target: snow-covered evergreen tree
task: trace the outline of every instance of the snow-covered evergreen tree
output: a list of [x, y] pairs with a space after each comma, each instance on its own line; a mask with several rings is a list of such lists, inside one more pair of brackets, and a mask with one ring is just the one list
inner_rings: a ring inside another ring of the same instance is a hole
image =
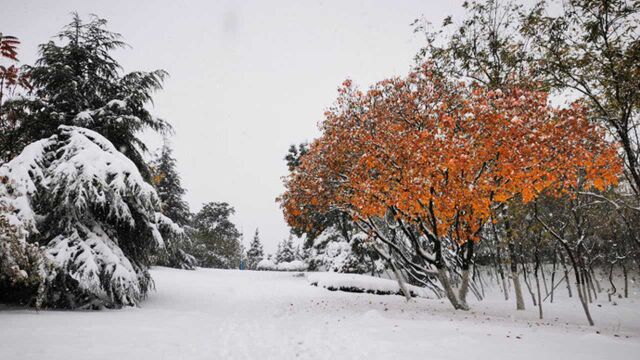
[[247, 268], [252, 270], [256, 269], [257, 264], [264, 258], [264, 253], [262, 244], [259, 237], [259, 232], [258, 228], [256, 228], [254, 236], [250, 244], [249, 249], [246, 254], [247, 258]]
[[[164, 246], [165, 242], [160, 233], [158, 221], [160, 202], [153, 186], [145, 182], [134, 163], [116, 149], [114, 145], [98, 133], [84, 128], [60, 126], [54, 135], [27, 146], [19, 156], [0, 166], [0, 219], [12, 227], [0, 233], [0, 244], [4, 255], [10, 253], [10, 259], [3, 259], [0, 278], [17, 280], [21, 277], [42, 279], [37, 292], [25, 293], [23, 299], [36, 299], [44, 306], [71, 308], [117, 307], [137, 304], [154, 285], [148, 272], [148, 259], [156, 247]], [[43, 263], [32, 266], [23, 266], [23, 259], [31, 257]], [[29, 254], [33, 249], [36, 244], [41, 260]], [[6, 274], [5, 263], [18, 275]], [[167, 217], [164, 221], [164, 226], [176, 226]], [[3, 287], [11, 283], [4, 280]], [[32, 273], [37, 268], [38, 277]]]
[[181, 178], [176, 168], [176, 160], [173, 155], [173, 151], [169, 144], [167, 139], [165, 138], [159, 153], [151, 164], [152, 180], [162, 204], [163, 214], [171, 219], [180, 226], [184, 226], [189, 223], [191, 215], [189, 207], [187, 203], [183, 198], [186, 191], [182, 186]]
[[[181, 184], [181, 180], [176, 168], [176, 162], [166, 138], [157, 157], [152, 163], [151, 167], [152, 182], [160, 199], [162, 207], [162, 215], [158, 219], [162, 236], [171, 240], [155, 257], [155, 264], [185, 269], [195, 269], [197, 262], [193, 256], [188, 253], [187, 249], [190, 245], [190, 239], [182, 227], [188, 225], [191, 215], [188, 204], [182, 199], [186, 191]], [[163, 217], [166, 217], [179, 226], [169, 226]]]
[[188, 270], [194, 270], [198, 263], [196, 258], [190, 254], [191, 240], [187, 232], [180, 226], [162, 213], [158, 212], [156, 215], [156, 221], [161, 235], [165, 241], [165, 246], [157, 249], [152, 259], [152, 264]]
[[285, 239], [279, 244], [277, 253], [276, 254], [276, 263], [290, 262], [296, 260], [295, 256], [295, 252], [292, 235]]
[[15, 124], [2, 138], [8, 140], [0, 144], [0, 151], [8, 154], [7, 158], [12, 158], [28, 144], [56, 133], [59, 125], [70, 125], [84, 127], [98, 132], [135, 163], [145, 179], [149, 179], [148, 169], [142, 155], [147, 149], [144, 143], [138, 136], [141, 131], [149, 129], [163, 133], [171, 129], [168, 123], [152, 115], [147, 109], [153, 92], [160, 89], [167, 72], [161, 70], [146, 72], [139, 71], [123, 74], [121, 66], [112, 56], [113, 51], [126, 46], [119, 34], [106, 30], [106, 20], [93, 16], [85, 23], [77, 14], [73, 14], [72, 22], [63, 28], [57, 36], [57, 41], [51, 41], [40, 46], [39, 58], [29, 71], [30, 81], [34, 88], [32, 96], [10, 100], [4, 105], [11, 108]]

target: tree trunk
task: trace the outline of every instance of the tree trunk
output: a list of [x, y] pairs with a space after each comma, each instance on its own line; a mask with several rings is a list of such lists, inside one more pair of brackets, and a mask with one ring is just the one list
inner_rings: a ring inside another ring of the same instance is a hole
[[592, 279], [595, 284], [597, 292], [600, 293], [602, 292], [602, 289], [597, 277], [593, 268], [590, 269]]
[[624, 280], [624, 297], [627, 298], [628, 298], [628, 274], [626, 266], [623, 263], [622, 265]]
[[495, 225], [494, 223], [492, 227], [497, 244], [496, 249], [496, 268], [499, 274], [502, 285], [504, 297], [505, 297], [505, 301], [509, 301], [509, 294], [505, 277], [504, 270], [502, 264], [502, 250]]
[[393, 262], [394, 261], [389, 262], [391, 266], [400, 288], [407, 301], [411, 300], [411, 295], [406, 286], [406, 282], [403, 275], [402, 274], [397, 268]]
[[612, 301], [612, 297], [617, 291], [617, 289], [614, 283], [613, 278], [613, 269], [615, 264], [613, 262], [610, 266], [610, 269], [608, 278], [611, 286], [608, 292], [607, 291], [609, 303], [610, 302]]
[[459, 303], [464, 307], [467, 309], [469, 308], [466, 301], [467, 296], [469, 288], [469, 270], [465, 268], [462, 272], [462, 279], [458, 294]]
[[581, 284], [582, 283], [580, 274], [581, 270], [570, 255], [574, 268], [574, 274], [576, 278], [576, 291], [578, 294], [579, 299], [581, 303], [589, 324], [591, 326], [595, 325], [591, 316], [587, 300], [585, 295], [584, 290]]
[[537, 306], [537, 303], [534, 292], [532, 290], [529, 279], [528, 274], [527, 267], [523, 264], [522, 263], [523, 275], [523, 279], [530, 295], [532, 300], [533, 306]]
[[568, 293], [568, 295], [571, 299], [572, 295], [572, 292], [570, 282], [569, 273], [566, 264], [564, 256], [560, 252], [561, 262], [563, 266], [565, 279], [565, 280], [567, 287]]
[[480, 285], [480, 290], [483, 298], [485, 297], [484, 282], [482, 278], [482, 271], [477, 269], [476, 265], [475, 267], [474, 265], [474, 273], [477, 273], [477, 278]]
[[585, 293], [589, 303], [592, 303], [593, 301], [591, 294], [591, 292], [588, 284], [587, 273], [586, 269], [584, 269], [580, 272], [582, 272], [582, 279], [581, 283], [583, 292]]
[[536, 282], [537, 292], [538, 302], [539, 314], [539, 318], [543, 320], [543, 313], [542, 304], [541, 293], [540, 282], [539, 278], [538, 273], [540, 269], [540, 261], [538, 255], [536, 255], [536, 263], [534, 273]]
[[596, 301], [597, 299], [597, 293], [596, 288], [594, 285], [594, 275], [593, 271], [587, 270], [587, 278], [589, 287], [591, 290], [593, 294], [593, 297]]
[[511, 263], [510, 267], [511, 273], [511, 279], [514, 286], [516, 301], [516, 310], [525, 310], [525, 307], [523, 297], [522, 290], [518, 274], [517, 263], [517, 258], [515, 252], [515, 247], [510, 240], [509, 247], [510, 257]]
[[553, 303], [555, 287], [555, 279], [557, 263], [557, 254], [555, 249], [554, 251], [553, 258], [553, 262], [551, 278], [551, 288], [550, 299], [550, 303]]
[[550, 294], [549, 293], [549, 292], [545, 275], [544, 267], [542, 265], [539, 270], [540, 270], [540, 273], [541, 277], [545, 292], [545, 296]]
[[586, 301], [585, 296], [583, 293], [582, 287], [579, 280], [578, 282], [577, 280], [576, 284], [578, 295], [582, 305], [589, 324], [591, 326], [595, 325], [594, 324], [594, 323], [591, 316], [587, 300]]
[[464, 305], [459, 302], [449, 280], [447, 272], [444, 268], [438, 268], [438, 279], [443, 287], [445, 294], [453, 307], [457, 310], [469, 310], [465, 303]]
[[507, 302], [509, 299], [509, 293], [503, 267], [502, 268], [502, 264], [498, 263], [497, 265], [501, 283], [505, 299]]

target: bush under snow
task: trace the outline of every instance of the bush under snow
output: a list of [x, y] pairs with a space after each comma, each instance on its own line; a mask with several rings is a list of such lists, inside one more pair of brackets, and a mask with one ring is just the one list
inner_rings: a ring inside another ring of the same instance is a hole
[[299, 260], [295, 260], [288, 262], [276, 263], [269, 259], [264, 259], [257, 263], [256, 270], [273, 271], [303, 271], [307, 270], [308, 266], [305, 262]]
[[[400, 286], [396, 280], [375, 277], [357, 274], [340, 274], [328, 272], [316, 272], [312, 273], [307, 273], [306, 277], [311, 285], [325, 288], [332, 291], [341, 291], [363, 293], [368, 293], [380, 295], [404, 295], [401, 290]], [[406, 284], [407, 289], [412, 297], [428, 297], [427, 290], [413, 285]]]
[[380, 273], [384, 268], [384, 264], [379, 260], [374, 260], [367, 256], [365, 247], [363, 245], [368, 238], [367, 235], [361, 232], [350, 233], [350, 239], [346, 238], [338, 228], [332, 226], [325, 229], [318, 237], [314, 239], [312, 246], [309, 250], [309, 268], [313, 270], [347, 273], [367, 273], [373, 270]]
[[256, 267], [257, 270], [267, 270], [265, 271], [272, 270], [277, 270], [277, 266], [272, 260], [268, 259], [264, 259], [260, 261], [259, 261]]
[[302, 261], [298, 260], [294, 260], [289, 262], [284, 262], [278, 263], [276, 269], [279, 271], [303, 271], [307, 269], [307, 264], [306, 264]]

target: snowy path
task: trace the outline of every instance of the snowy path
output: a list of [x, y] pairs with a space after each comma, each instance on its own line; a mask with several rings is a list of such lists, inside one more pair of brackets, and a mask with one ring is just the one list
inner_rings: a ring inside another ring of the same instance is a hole
[[517, 313], [511, 309], [512, 304], [499, 300], [472, 303], [473, 311], [454, 313], [447, 304], [436, 300], [416, 299], [407, 304], [403, 297], [333, 292], [310, 286], [305, 278], [289, 273], [214, 270], [184, 271], [160, 268], [152, 272], [158, 289], [140, 308], [115, 311], [77, 312], [0, 309], [0, 360], [37, 359], [41, 360], [106, 359], [120, 360], [135, 359], [403, 359], [413, 358], [442, 359], [631, 359], [640, 354], [640, 304], [628, 300], [615, 307], [604, 302], [601, 308], [593, 307], [597, 328], [585, 327], [576, 299], [546, 307], [546, 322], [537, 322], [535, 309]]

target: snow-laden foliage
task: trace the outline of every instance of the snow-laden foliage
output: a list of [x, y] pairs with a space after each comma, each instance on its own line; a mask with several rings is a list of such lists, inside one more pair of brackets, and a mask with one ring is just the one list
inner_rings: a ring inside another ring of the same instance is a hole
[[276, 270], [281, 271], [303, 271], [307, 269], [308, 265], [304, 262], [300, 260], [292, 260], [294, 261], [286, 262], [282, 262], [277, 264], [276, 266]]
[[289, 236], [287, 239], [283, 239], [278, 245], [275, 257], [277, 263], [281, 263], [290, 262], [296, 260], [296, 252], [293, 243], [293, 237]]
[[247, 263], [247, 268], [252, 270], [256, 269], [258, 264], [262, 261], [264, 257], [264, 253], [262, 244], [259, 235], [259, 231], [256, 227], [256, 230], [254, 236], [246, 253]]
[[277, 270], [277, 266], [275, 262], [273, 260], [264, 258], [266, 259], [260, 260], [256, 266], [257, 271], [258, 270]]
[[142, 131], [149, 130], [166, 133], [171, 131], [171, 126], [165, 121], [151, 114], [148, 109], [154, 92], [162, 88], [162, 83], [167, 74], [164, 70], [125, 72], [112, 53], [126, 46], [120, 35], [107, 29], [107, 21], [92, 15], [86, 22], [74, 13], [71, 22], [60, 31], [55, 38], [39, 46], [39, 56], [34, 65], [29, 67], [29, 83], [33, 88], [29, 97], [15, 97], [5, 103], [0, 116], [10, 120], [0, 133], [0, 159], [8, 161], [18, 154], [23, 148], [37, 140], [55, 134], [59, 125], [79, 126], [93, 130], [101, 134], [130, 159], [134, 162], [145, 178], [149, 178], [147, 164], [143, 157], [147, 147], [139, 136]]
[[161, 213], [156, 213], [156, 221], [160, 232], [165, 242], [165, 247], [156, 254], [153, 264], [188, 270], [194, 270], [197, 265], [197, 261], [195, 257], [184, 250], [191, 245], [191, 240], [184, 229], [179, 225], [166, 216]]
[[[339, 274], [328, 272], [314, 272], [308, 273], [305, 276], [311, 285], [321, 287], [333, 291], [340, 291], [362, 293], [367, 293], [381, 295], [403, 295], [402, 289], [398, 282], [394, 279], [382, 278], [359, 274]], [[419, 297], [430, 298], [428, 290], [420, 286], [407, 285], [407, 289], [410, 293], [411, 297]]]
[[184, 226], [188, 224], [191, 218], [191, 214], [188, 203], [183, 198], [187, 190], [182, 185], [181, 177], [177, 169], [177, 162], [173, 155], [173, 151], [166, 138], [162, 147], [150, 166], [152, 178], [152, 182], [155, 187], [162, 204], [162, 208], [163, 214], [179, 225]]
[[292, 260], [294, 261], [276, 263], [270, 259], [263, 259], [257, 263], [255, 269], [265, 271], [304, 271], [308, 269], [308, 264], [301, 260]]
[[311, 269], [328, 271], [332, 272], [355, 273], [362, 273], [374, 271], [378, 272], [384, 270], [385, 266], [380, 260], [375, 260], [367, 256], [364, 247], [364, 241], [369, 237], [363, 233], [357, 233], [350, 235], [350, 239], [346, 238], [339, 230], [334, 227], [329, 227], [322, 232], [319, 236], [314, 239], [312, 247], [308, 251], [309, 257], [308, 261]]
[[[0, 204], [0, 302], [11, 302], [22, 303], [24, 294], [37, 292], [44, 276], [43, 260], [43, 256], [37, 245], [25, 242], [25, 230], [20, 226], [20, 222], [14, 211], [9, 211], [8, 204]], [[2, 177], [2, 183], [8, 185], [8, 178]], [[0, 191], [9, 187], [5, 187], [0, 187]]]
[[155, 188], [161, 203], [162, 213], [157, 214], [157, 218], [163, 238], [168, 239], [166, 250], [156, 254], [152, 260], [153, 264], [184, 269], [194, 269], [198, 261], [187, 250], [193, 245], [187, 232], [182, 229], [189, 224], [191, 216], [188, 204], [182, 199], [186, 191], [181, 184], [181, 179], [176, 167], [176, 161], [172, 154], [172, 150], [165, 139], [162, 149], [153, 161], [150, 167], [151, 173], [151, 181]]
[[[154, 249], [163, 248], [165, 243], [159, 231], [178, 230], [171, 221], [158, 215], [160, 204], [154, 188], [144, 180], [134, 163], [121, 153], [104, 137], [88, 129], [61, 125], [55, 135], [27, 146], [20, 155], [0, 167], [0, 217], [14, 227], [14, 242], [26, 250], [32, 244], [39, 245], [46, 264], [41, 265], [44, 288], [38, 299], [45, 306], [74, 308], [81, 307], [114, 307], [137, 304], [154, 285], [147, 270], [149, 256]], [[1, 245], [6, 248], [11, 240], [2, 232]]]

